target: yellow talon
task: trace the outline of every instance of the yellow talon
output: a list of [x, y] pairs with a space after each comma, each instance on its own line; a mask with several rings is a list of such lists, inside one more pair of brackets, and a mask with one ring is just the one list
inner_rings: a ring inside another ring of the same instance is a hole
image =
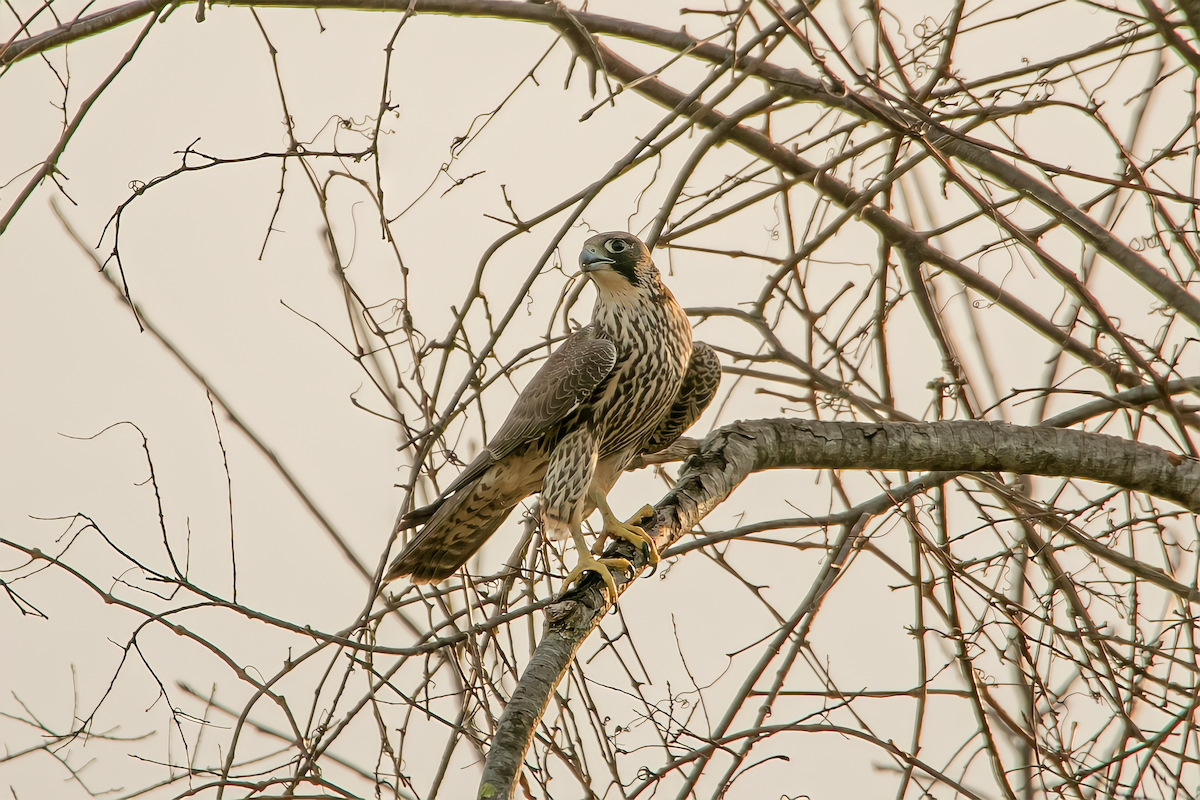
[[577, 548], [579, 557], [577, 564], [565, 578], [563, 586], [564, 592], [574, 583], [581, 579], [586, 572], [596, 572], [602, 577], [613, 601], [618, 597], [617, 587], [609, 570], [610, 566], [628, 574], [632, 574], [632, 566], [628, 560], [621, 558], [613, 558], [595, 559], [585, 547]]
[[[660, 561], [660, 555], [652, 538], [640, 527], [636, 523], [648, 517], [653, 518], [655, 511], [650, 505], [646, 505], [626, 522], [621, 522], [612, 512], [603, 497], [596, 497], [596, 504], [601, 513], [604, 523], [603, 532], [605, 536], [619, 537], [629, 542], [639, 549], [645, 549], [647, 553], [648, 564], [655, 565]], [[597, 539], [597, 546], [602, 547], [604, 536]]]

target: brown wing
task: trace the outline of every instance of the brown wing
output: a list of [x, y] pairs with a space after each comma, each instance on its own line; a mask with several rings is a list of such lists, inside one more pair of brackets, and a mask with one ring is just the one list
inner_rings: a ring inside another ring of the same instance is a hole
[[594, 330], [589, 325], [568, 338], [549, 358], [519, 396], [505, 421], [489, 442], [486, 449], [496, 461], [501, 459], [517, 447], [541, 437], [554, 425], [567, 417], [589, 399], [616, 363], [616, 346], [606, 339], [596, 338]]
[[691, 356], [679, 391], [673, 404], [661, 421], [642, 450], [642, 454], [652, 454], [664, 450], [677, 440], [682, 434], [703, 412], [715, 395], [721, 376], [721, 368], [714, 349], [702, 342], [694, 342]]
[[569, 337], [551, 355], [520, 394], [505, 420], [484, 449], [445, 490], [440, 498], [428, 506], [409, 512], [397, 523], [400, 529], [409, 528], [427, 521], [449, 496], [479, 477], [491, 466], [520, 446], [540, 438], [554, 425], [567, 417], [586, 401], [612, 369], [616, 360], [616, 349], [612, 342], [596, 337], [593, 327], [587, 326]]

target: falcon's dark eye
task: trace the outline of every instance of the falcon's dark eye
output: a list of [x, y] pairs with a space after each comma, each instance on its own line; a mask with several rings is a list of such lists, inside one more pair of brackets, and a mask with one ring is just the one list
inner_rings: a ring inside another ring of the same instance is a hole
[[627, 251], [630, 247], [629, 243], [619, 239], [612, 239], [605, 242], [604, 245], [605, 249], [614, 254], [618, 254]]

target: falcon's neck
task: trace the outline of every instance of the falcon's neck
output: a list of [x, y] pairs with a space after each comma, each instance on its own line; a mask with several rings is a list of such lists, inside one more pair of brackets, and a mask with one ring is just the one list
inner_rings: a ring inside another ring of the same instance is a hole
[[652, 343], [678, 342], [680, 346], [690, 347], [691, 331], [688, 319], [668, 288], [656, 276], [650, 286], [637, 286], [599, 287], [592, 323], [598, 336], [614, 342], [618, 347], [618, 359], [623, 360], [648, 350]]
[[623, 282], [616, 286], [604, 285], [598, 287], [598, 294], [592, 320], [597, 329], [608, 338], [620, 336], [630, 323], [637, 320], [660, 321], [672, 315], [671, 311], [679, 308], [674, 298], [662, 282], [656, 277], [650, 287], [636, 286]]

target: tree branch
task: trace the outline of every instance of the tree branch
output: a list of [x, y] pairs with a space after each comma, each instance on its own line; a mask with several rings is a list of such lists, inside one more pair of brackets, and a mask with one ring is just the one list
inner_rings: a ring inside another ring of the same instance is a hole
[[[549, 25], [570, 42], [577, 55], [639, 94], [667, 108], [677, 108], [686, 95], [642, 70], [595, 41], [595, 35], [609, 35], [683, 53], [713, 64], [736, 60], [736, 67], [752, 70], [776, 91], [796, 100], [817, 102], [895, 128], [896, 111], [842, 87], [838, 94], [827, 89], [820, 81], [797, 70], [738, 56], [719, 44], [698, 41], [683, 31], [674, 31], [619, 18], [566, 9], [559, 4], [526, 3], [509, 0], [421, 0], [420, 13], [497, 18]], [[1093, 349], [1072, 339], [1027, 305], [958, 260], [930, 244], [927, 237], [872, 203], [873, 193], [859, 191], [757, 130], [729, 123], [725, 115], [713, 109], [705, 110], [696, 102], [695, 121], [708, 129], [728, 129], [725, 137], [747, 151], [806, 183], [844, 209], [853, 209], [890, 244], [907, 248], [912, 257], [941, 268], [1083, 362], [1123, 385], [1136, 385], [1142, 381]], [[1033, 193], [1043, 206], [1065, 216], [1105, 254], [1167, 303], [1200, 323], [1200, 302], [1159, 274], [1155, 269], [1051, 190], [1021, 173], [1018, 192], [1041, 188]], [[168, 0], [141, 0], [71, 22], [0, 50], [0, 67], [42, 51], [115, 26], [167, 5]], [[409, 11], [411, 0], [227, 0], [229, 5]], [[1000, 177], [1013, 178], [1011, 168], [1002, 177], [998, 158], [980, 164], [978, 149], [962, 143], [953, 155]], [[939, 135], [954, 136], [948, 129], [938, 128]]]
[[[1200, 510], [1200, 463], [1154, 446], [1107, 435], [1049, 427], [1028, 427], [984, 421], [900, 422], [831, 422], [797, 419], [765, 419], [737, 422], [714, 431], [701, 442], [698, 453], [689, 456], [674, 488], [655, 507], [655, 520], [642, 526], [653, 538], [660, 552], [671, 546], [727, 498], [744, 479], [755, 472], [794, 468], [817, 469], [937, 470], [853, 510], [853, 516], [880, 513], [889, 506], [965, 472], [1003, 472], [1088, 479], [1157, 496], [1195, 512]], [[598, 576], [590, 575], [579, 587], [545, 609], [545, 633], [501, 717], [486, 758], [478, 797], [509, 798], [539, 720], [583, 641], [599, 624], [612, 604]], [[634, 574], [613, 573], [620, 594], [647, 568], [645, 556], [624, 542], [617, 542], [607, 553], [630, 559]]]

